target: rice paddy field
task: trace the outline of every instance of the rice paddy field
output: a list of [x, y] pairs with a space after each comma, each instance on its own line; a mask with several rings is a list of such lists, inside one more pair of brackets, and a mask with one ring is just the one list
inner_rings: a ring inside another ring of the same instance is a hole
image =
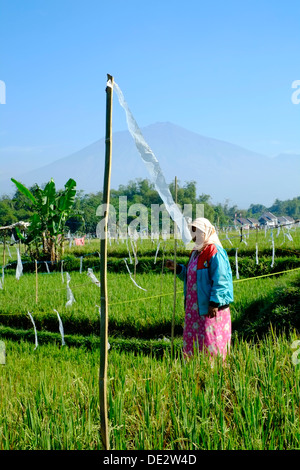
[[[292, 228], [287, 235], [283, 231], [249, 232], [241, 243], [238, 232], [219, 233], [228, 254], [233, 272], [235, 300], [231, 307], [233, 331], [231, 349], [225, 365], [216, 360], [213, 365], [205, 355], [199, 354], [186, 362], [181, 353], [184, 316], [182, 285], [178, 279], [176, 287], [175, 356], [171, 356], [170, 344], [174, 289], [173, 275], [164, 268], [165, 259], [174, 257], [174, 240], [137, 240], [134, 245], [138, 263], [134, 268], [134, 255], [131, 244], [112, 239], [108, 247], [109, 340], [107, 394], [110, 449], [121, 450], [300, 450], [300, 341], [299, 285], [300, 281], [300, 228]], [[89, 267], [100, 280], [99, 240], [94, 240], [82, 247], [66, 246], [63, 265], [48, 265], [49, 272], [44, 262], [38, 263], [38, 274], [22, 248], [23, 276], [16, 280], [16, 246], [10, 246], [10, 255], [6, 252], [6, 260], [0, 295], [0, 340], [5, 346], [5, 358], [0, 365], [1, 408], [0, 417], [0, 450], [101, 450], [99, 397], [100, 289], [87, 274]], [[186, 262], [189, 253], [179, 241], [176, 254], [179, 262]], [[68, 307], [68, 284], [76, 300]], [[58, 311], [63, 324], [64, 344], [59, 326]], [[132, 280], [124, 263], [125, 257], [131, 272]], [[0, 261], [4, 250], [0, 245]], [[236, 269], [236, 255], [238, 262], [238, 277]], [[67, 271], [71, 279], [67, 285]], [[28, 312], [34, 320], [36, 331]]]

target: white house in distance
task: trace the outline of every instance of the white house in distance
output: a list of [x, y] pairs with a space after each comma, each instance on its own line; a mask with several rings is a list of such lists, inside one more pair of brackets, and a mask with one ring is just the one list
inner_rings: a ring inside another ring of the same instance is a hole
[[275, 216], [270, 212], [266, 212], [260, 216], [258, 220], [259, 220], [260, 225], [266, 226], [264, 225], [266, 225], [269, 227], [274, 227], [278, 225], [278, 218]]
[[278, 217], [274, 215], [270, 212], [265, 212], [257, 219], [249, 217], [245, 218], [246, 217], [235, 217], [234, 222], [235, 227], [241, 229], [252, 229], [266, 227], [274, 227], [291, 225], [295, 223], [295, 221], [292, 217], [288, 216], [278, 216]]
[[278, 217], [278, 225], [290, 225], [295, 223], [295, 221], [292, 217], [288, 216], [282, 216]]
[[249, 220], [250, 228], [255, 228], [260, 226], [258, 225], [260, 225], [258, 220], [254, 218], [247, 218], [248, 222]]
[[250, 223], [248, 219], [242, 217], [238, 217], [235, 219], [235, 223], [237, 227], [241, 228], [246, 229], [248, 230], [250, 227]]
[[259, 225], [260, 225], [258, 220], [254, 218], [250, 218], [238, 217], [234, 220], [236, 227], [241, 228], [248, 230], [248, 229], [253, 228], [259, 227]]

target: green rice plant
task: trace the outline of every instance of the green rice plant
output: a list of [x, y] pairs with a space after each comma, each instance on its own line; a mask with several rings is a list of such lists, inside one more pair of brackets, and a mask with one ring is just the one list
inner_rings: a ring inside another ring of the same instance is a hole
[[[32, 313], [38, 331], [58, 333], [58, 320], [54, 308], [58, 311], [64, 324], [65, 334], [72, 335], [99, 335], [99, 320], [100, 290], [88, 277], [86, 273], [72, 272], [70, 286], [76, 301], [72, 306], [66, 307], [67, 296], [66, 281], [62, 283], [61, 273], [39, 274], [38, 281], [38, 303], [36, 303], [36, 280], [34, 274], [24, 274], [18, 282], [13, 275], [5, 275], [4, 289], [0, 291], [0, 324], [7, 327], [32, 331], [32, 324], [27, 311]], [[109, 307], [109, 334], [113, 336], [132, 337], [144, 339], [156, 339], [170, 336], [173, 306], [173, 275], [166, 272], [162, 279], [160, 274], [152, 273], [136, 274], [136, 282], [147, 291], [136, 288], [128, 274], [108, 273]], [[298, 275], [296, 270], [285, 275], [254, 279], [244, 282], [234, 282], [234, 302], [231, 306], [233, 329], [237, 329], [239, 321], [247, 310], [259, 300], [260, 308], [265, 302], [269, 303], [277, 291], [287, 290], [290, 284], [296, 280]], [[182, 283], [178, 279], [177, 286], [175, 326], [175, 335], [182, 335], [184, 318], [183, 289]], [[282, 303], [277, 307], [286, 308], [282, 295]], [[95, 270], [95, 275], [99, 277], [99, 273]]]
[[0, 406], [0, 450], [40, 450], [54, 450], [92, 448], [101, 448], [98, 432], [99, 427], [98, 416], [99, 412], [97, 400], [97, 377], [96, 364], [98, 360], [98, 353], [87, 355], [84, 349], [71, 349], [45, 345], [32, 352], [31, 344], [22, 342], [18, 343], [6, 341], [7, 357], [6, 365], [0, 369], [0, 379], [2, 395]]
[[[299, 379], [299, 369], [295, 369], [291, 361], [289, 346], [286, 338], [280, 337], [274, 341], [270, 335], [261, 344], [256, 346], [236, 340], [232, 346], [232, 350], [225, 367], [218, 363], [212, 366], [207, 358], [201, 355], [186, 363], [179, 359], [171, 363], [168, 356], [154, 366], [153, 359], [145, 360], [128, 375], [119, 370], [113, 369], [112, 385], [110, 389], [110, 409], [112, 448], [123, 449], [170, 449], [174, 450], [223, 449], [281, 449], [300, 448], [298, 415]], [[118, 397], [118, 404], [122, 395], [124, 400], [122, 411], [124, 413], [120, 429], [114, 411], [114, 397]], [[118, 374], [122, 388], [118, 391], [116, 380]]]
[[[256, 343], [234, 337], [225, 365], [218, 360], [213, 363], [202, 352], [187, 362], [180, 355], [171, 361], [170, 350], [160, 359], [147, 355], [110, 349], [108, 360], [108, 397], [109, 431], [111, 449], [122, 450], [226, 450], [269, 450], [300, 449], [299, 416], [300, 368], [291, 361], [291, 343], [298, 337], [292, 332], [288, 335], [277, 334], [273, 331]], [[0, 370], [0, 381], [2, 396], [0, 407], [0, 449], [100, 449], [98, 386], [99, 351], [47, 345], [39, 346], [34, 352], [31, 344], [23, 342], [18, 343], [6, 341], [7, 362]]]

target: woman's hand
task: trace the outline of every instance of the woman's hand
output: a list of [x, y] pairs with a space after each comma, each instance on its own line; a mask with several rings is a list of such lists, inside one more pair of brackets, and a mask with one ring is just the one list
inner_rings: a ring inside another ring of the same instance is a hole
[[172, 271], [174, 272], [175, 266], [174, 262], [171, 260], [167, 260], [166, 263], [166, 268], [167, 268]]
[[213, 318], [217, 315], [218, 311], [218, 307], [209, 306], [208, 314], [207, 314], [209, 318]]

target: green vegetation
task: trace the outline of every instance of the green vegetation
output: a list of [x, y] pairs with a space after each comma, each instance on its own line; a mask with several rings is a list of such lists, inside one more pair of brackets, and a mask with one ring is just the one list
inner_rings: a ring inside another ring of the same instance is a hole
[[[216, 362], [212, 368], [207, 358], [202, 355], [186, 363], [180, 357], [171, 362], [169, 353], [162, 358], [111, 349], [109, 353], [108, 380], [108, 406], [111, 448], [120, 450], [129, 449], [221, 450], [230, 449], [237, 450], [300, 449], [299, 418], [300, 368], [291, 362], [291, 343], [295, 338], [295, 334], [289, 336], [268, 336], [258, 344], [234, 338], [226, 367]], [[98, 348], [88, 352], [85, 348], [60, 347], [53, 345], [42, 345], [34, 351], [31, 343], [6, 341], [7, 364], [0, 369], [0, 383], [2, 395], [0, 406], [0, 449], [47, 450], [100, 449], [98, 384], [99, 356]]]
[[[236, 205], [230, 207], [228, 199], [224, 204], [213, 204], [210, 195], [204, 194], [197, 195], [197, 186], [195, 180], [182, 184], [178, 180], [178, 204], [182, 207], [186, 204], [192, 204], [194, 208], [198, 204], [204, 204], [204, 215], [213, 223], [221, 227], [231, 225], [236, 214], [249, 217], [259, 217], [264, 211], [271, 211], [275, 216], [287, 215], [296, 219], [300, 219], [300, 197], [296, 197], [290, 200], [282, 201], [276, 199], [272, 206], [268, 208], [261, 204], [252, 204], [248, 209], [244, 208], [240, 208]], [[84, 214], [84, 220], [80, 217], [70, 216], [66, 224], [72, 233], [84, 234], [87, 233], [95, 233], [98, 221], [95, 216], [97, 208], [102, 202], [102, 192], [94, 194], [85, 194], [81, 191], [77, 191], [74, 203], [74, 210], [75, 214]], [[112, 189], [110, 201], [114, 207], [118, 217], [119, 209], [119, 196], [127, 196], [127, 208], [136, 203], [141, 203], [150, 209], [152, 203], [161, 205], [161, 200], [152, 183], [146, 179], [137, 179], [129, 182], [127, 185], [120, 185], [118, 189]], [[0, 225], [5, 226], [21, 220], [28, 221], [34, 212], [29, 200], [18, 188], [13, 197], [3, 196], [0, 199]], [[174, 182], [169, 185], [172, 194], [174, 195]], [[34, 193], [36, 187], [29, 188], [30, 192]], [[134, 218], [128, 215], [128, 223]]]
[[[300, 267], [300, 228], [293, 228], [290, 232], [292, 239], [286, 237], [283, 230], [248, 232], [241, 243], [239, 231], [220, 231], [220, 238], [229, 256], [234, 279], [234, 302], [231, 306], [233, 335], [230, 353], [224, 366], [217, 360], [213, 363], [202, 353], [187, 362], [182, 358], [182, 336], [184, 316], [182, 285], [178, 279], [175, 324], [175, 357], [171, 360], [170, 348], [171, 324], [173, 309], [173, 275], [163, 269], [165, 260], [173, 256], [174, 240], [161, 240], [156, 260], [157, 241], [139, 239], [136, 244], [138, 265], [131, 264], [126, 242], [112, 240], [108, 245], [109, 334], [108, 375], [108, 409], [110, 445], [111, 449], [182, 450], [254, 449], [261, 450], [300, 449], [299, 405], [300, 389], [300, 365], [292, 361], [292, 343], [300, 337], [299, 304], [300, 270], [277, 274]], [[0, 450], [74, 449], [91, 450], [102, 449], [99, 428], [99, 398], [98, 394], [100, 326], [99, 316], [100, 288], [86, 275], [89, 267], [99, 280], [99, 240], [90, 240], [83, 246], [71, 246], [65, 241], [63, 259], [56, 263], [48, 263], [49, 275], [44, 262], [39, 262], [37, 279], [34, 264], [25, 253], [24, 244], [20, 245], [23, 263], [23, 275], [16, 281], [16, 250], [10, 245], [12, 259], [6, 254], [3, 287], [0, 291], [0, 339], [6, 345], [6, 365], [0, 365]], [[76, 302], [67, 308], [66, 271], [71, 275], [70, 287]], [[176, 252], [179, 262], [186, 263], [189, 254], [180, 241]], [[139, 290], [130, 279], [124, 261], [125, 257], [137, 284], [147, 291]], [[62, 342], [55, 308], [63, 321], [65, 346]], [[36, 350], [34, 329], [28, 311], [33, 316], [37, 331], [38, 345]], [[237, 248], [240, 280], [236, 278], [235, 261]], [[275, 243], [275, 259], [272, 267], [272, 236]], [[138, 187], [132, 187], [132, 198], [137, 197]], [[193, 185], [185, 188], [193, 198]], [[0, 260], [3, 260], [3, 245], [0, 245]], [[256, 242], [258, 246], [258, 264], [256, 264]], [[75, 201], [75, 209], [79, 208], [80, 198]], [[151, 186], [145, 186], [143, 191], [151, 192]], [[134, 257], [129, 243], [132, 261]]]
[[71, 216], [76, 194], [76, 183], [73, 179], [69, 179], [65, 185], [65, 190], [57, 192], [53, 178], [50, 180], [42, 190], [37, 184], [32, 192], [15, 179], [12, 179], [21, 194], [25, 196], [32, 204], [32, 215], [30, 216], [28, 230], [25, 238], [16, 227], [16, 231], [19, 239], [22, 239], [28, 249], [31, 259], [40, 259], [43, 257], [49, 257], [53, 263], [59, 259], [59, 246], [63, 252], [63, 245], [65, 226], [66, 222]]

